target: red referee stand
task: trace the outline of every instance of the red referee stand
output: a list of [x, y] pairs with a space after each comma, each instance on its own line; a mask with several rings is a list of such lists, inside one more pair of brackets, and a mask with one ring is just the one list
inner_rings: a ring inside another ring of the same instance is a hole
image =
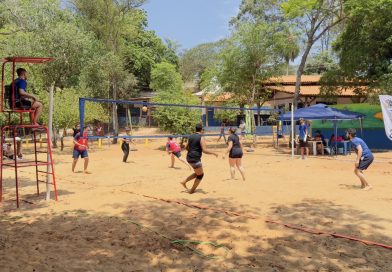
[[[21, 57], [9, 57], [1, 59], [2, 63], [2, 71], [0, 111], [9, 115], [5, 125], [1, 126], [1, 143], [0, 148], [1, 152], [0, 192], [0, 202], [3, 202], [3, 176], [4, 170], [9, 168], [14, 169], [15, 186], [16, 194], [16, 204], [18, 208], [20, 200], [19, 193], [19, 174], [20, 168], [24, 168], [29, 167], [34, 168], [37, 192], [37, 196], [40, 193], [39, 188], [39, 183], [47, 183], [51, 180], [50, 184], [53, 188], [55, 198], [56, 202], [58, 198], [56, 187], [56, 183], [50, 135], [47, 127], [39, 125], [35, 125], [23, 124], [23, 114], [28, 113], [32, 121], [34, 117], [34, 111], [27, 109], [17, 108], [15, 104], [15, 77], [16, 63], [35, 64], [41, 64], [53, 61], [55, 59], [49, 58]], [[28, 159], [18, 160], [17, 142], [18, 134], [21, 130], [30, 131], [34, 148], [33, 159]], [[12, 80], [10, 93], [10, 97], [5, 97], [5, 70], [6, 64], [12, 64]], [[4, 161], [4, 155], [3, 144], [6, 144], [7, 135], [13, 145], [11, 152], [13, 153], [11, 161]], [[15, 113], [19, 115], [19, 124], [11, 124], [11, 115]], [[39, 159], [40, 154], [46, 154], [46, 160]], [[47, 181], [43, 180], [41, 176], [46, 176]], [[42, 136], [45, 140], [43, 148]]]

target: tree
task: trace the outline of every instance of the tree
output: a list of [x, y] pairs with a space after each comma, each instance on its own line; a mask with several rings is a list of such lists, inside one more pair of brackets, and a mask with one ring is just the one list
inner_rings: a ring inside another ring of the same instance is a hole
[[220, 41], [211, 43], [207, 43], [199, 45], [191, 49], [187, 50], [181, 55], [179, 67], [180, 67], [180, 72], [184, 81], [189, 82], [196, 81], [200, 83], [203, 73], [209, 68], [213, 67], [218, 59], [219, 54], [225, 45], [225, 40]]
[[333, 86], [335, 93], [346, 86], [369, 84], [369, 89], [365, 92], [362, 91], [361, 95], [368, 96], [373, 94], [388, 93], [392, 93], [392, 66], [391, 62], [392, 56], [392, 23], [391, 19], [392, 9], [392, 0], [358, 0], [356, 1], [347, 1], [344, 6], [344, 11], [347, 16], [343, 31], [338, 38], [333, 48], [338, 56], [339, 62], [339, 68], [329, 72], [324, 78], [326, 84]]
[[[123, 50], [127, 40], [137, 36], [139, 30], [145, 19], [141, 11], [136, 9], [145, 1], [141, 0], [121, 0], [117, 1], [107, 0], [99, 0], [95, 1], [85, 0], [73, 0], [72, 2], [78, 15], [80, 16], [86, 28], [94, 33], [97, 39], [102, 43], [113, 58], [107, 59], [112, 61], [109, 66], [114, 69], [108, 75], [109, 86], [112, 95], [111, 98], [117, 101], [119, 93], [119, 88], [123, 79], [122, 74], [116, 73], [125, 69], [125, 63], [118, 62], [118, 59], [122, 59], [123, 55]], [[117, 108], [115, 105], [113, 108], [113, 128], [117, 136], [119, 130]]]
[[301, 38], [304, 40], [303, 50], [300, 63], [297, 70], [296, 77], [296, 84], [293, 104], [296, 108], [297, 106], [301, 84], [301, 77], [304, 72], [305, 67], [308, 56], [312, 48], [320, 39], [326, 35], [337, 26], [345, 19], [345, 14], [343, 11], [343, 6], [344, 0], [257, 0], [253, 1], [243, 0], [241, 5], [239, 15], [232, 21], [235, 23], [241, 21], [273, 23], [279, 22], [280, 23], [285, 22], [297, 29], [303, 34]]
[[[237, 117], [240, 113], [240, 111], [238, 110], [224, 109], [216, 109], [214, 112], [214, 118], [218, 120], [222, 123], [233, 122], [237, 120]], [[235, 108], [238, 107], [238, 103], [229, 101], [228, 101], [224, 103], [220, 106], [227, 107], [231, 107]]]
[[[157, 95], [153, 98], [153, 102], [171, 104], [175, 104], [198, 105], [199, 103], [198, 98], [194, 96], [189, 92], [183, 90], [183, 83], [181, 79], [181, 75], [176, 71], [176, 67], [172, 64], [167, 63], [163, 63], [156, 65], [152, 71], [151, 89], [152, 88], [157, 91]], [[200, 116], [200, 109], [195, 109], [184, 107], [174, 107], [166, 106], [164, 107], [157, 107], [153, 112], [153, 116], [162, 130], [175, 134], [188, 134], [193, 132], [195, 125], [201, 121]]]
[[307, 59], [310, 52], [315, 43], [331, 29], [341, 23], [345, 19], [345, 15], [343, 11], [343, 0], [286, 0], [281, 6], [285, 14], [286, 18], [296, 24], [303, 31], [305, 40], [304, 51], [302, 55], [300, 64], [297, 70], [295, 92], [293, 102], [295, 108], [297, 108], [301, 85], [301, 78], [304, 72]]
[[148, 89], [151, 81], [151, 71], [156, 64], [163, 62], [168, 62], [178, 67], [178, 58], [175, 51], [176, 50], [175, 45], [169, 42], [169, 46], [173, 46], [172, 48], [168, 48], [156, 34], [154, 31], [148, 31], [140, 30], [138, 36], [133, 39], [128, 39], [126, 48], [124, 48], [124, 58], [126, 65], [125, 67], [138, 78], [138, 88], [142, 90]]
[[239, 11], [236, 17], [232, 18], [230, 22], [233, 26], [240, 24], [244, 22], [256, 24], [257, 23], [280, 23], [284, 21], [284, 14], [280, 6], [286, 0], [242, 0], [240, 6]]
[[311, 56], [307, 62], [304, 72], [304, 74], [310, 75], [312, 74], [316, 74], [320, 75], [329, 71], [332, 71], [338, 69], [337, 60], [333, 58], [332, 53], [331, 51], [324, 50], [313, 56]]
[[[87, 92], [71, 88], [67, 88], [65, 89], [57, 89], [54, 95], [54, 110], [53, 125], [54, 135], [58, 135], [60, 129], [63, 129], [63, 133], [69, 128], [74, 127], [79, 121], [79, 96], [87, 96]], [[85, 110], [85, 120], [86, 124], [95, 120], [108, 121], [108, 114], [103, 108], [102, 104], [94, 103], [87, 103]], [[43, 118], [48, 121], [49, 105], [49, 98], [45, 90], [39, 92], [40, 101], [41, 99], [44, 105]], [[63, 138], [66, 134], [61, 135], [61, 149], [62, 151], [64, 146], [63, 142]], [[57, 146], [56, 136], [54, 139], [54, 147], [58, 147]]]
[[218, 77], [223, 89], [234, 94], [235, 98], [245, 104], [252, 106], [256, 103], [260, 106], [263, 104], [265, 99], [269, 96], [269, 91], [263, 88], [263, 83], [272, 76], [277, 76], [284, 61], [281, 52], [283, 37], [276, 30], [276, 25], [272, 24], [264, 24], [260, 23], [256, 24], [245, 23], [238, 27], [238, 29], [234, 34], [227, 47], [222, 51]]
[[165, 62], [163, 62], [156, 65], [152, 71], [151, 76], [151, 81], [150, 88], [154, 90], [162, 92], [162, 91], [169, 92], [173, 90], [181, 90], [183, 86], [183, 82], [180, 74], [176, 70], [175, 65]]
[[26, 56], [53, 57], [56, 61], [43, 65], [35, 65], [30, 69], [39, 81], [35, 81], [35, 83], [47, 88], [54, 83], [59, 87], [73, 87], [78, 85], [79, 75], [84, 63], [91, 55], [94, 40], [92, 34], [82, 30], [77, 26], [75, 18], [67, 11], [60, 8], [59, 1], [51, 0], [48, 1], [40, 0], [35, 1], [31, 0], [5, 0], [0, 9], [0, 16], [6, 22], [5, 28], [16, 32], [11, 36], [8, 36], [2, 40], [2, 53], [6, 55], [15, 56], [15, 55]]
[[282, 30], [284, 35], [288, 42], [285, 47], [284, 45], [282, 48], [282, 53], [286, 63], [286, 75], [289, 75], [290, 63], [290, 61], [294, 61], [298, 56], [300, 52], [299, 41], [299, 35], [295, 31], [291, 29], [287, 26]]

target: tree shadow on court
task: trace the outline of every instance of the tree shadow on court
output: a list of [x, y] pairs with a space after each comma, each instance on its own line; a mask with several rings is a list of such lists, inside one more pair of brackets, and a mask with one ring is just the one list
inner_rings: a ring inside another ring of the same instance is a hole
[[[257, 255], [256, 266], [261, 268], [263, 264], [268, 263], [278, 271], [290, 271], [289, 267], [296, 267], [296, 271], [388, 271], [392, 266], [392, 261], [390, 257], [391, 250], [379, 247], [366, 245], [362, 243], [323, 235], [315, 235], [286, 228], [280, 225], [268, 224], [268, 228], [280, 232], [277, 238], [267, 238], [268, 248], [262, 248], [254, 246], [247, 249], [251, 256]], [[308, 199], [290, 206], [284, 205], [277, 205], [271, 210], [270, 218], [283, 223], [301, 226], [305, 228], [321, 230], [327, 232], [332, 232], [355, 237], [366, 240], [392, 245], [392, 238], [384, 234], [386, 230], [383, 224], [391, 224], [392, 220], [378, 217], [346, 206], [339, 205], [326, 201]]]
[[[210, 241], [221, 244], [220, 240], [236, 239], [230, 233], [230, 228], [246, 232], [245, 223], [249, 220], [244, 218], [232, 218], [221, 213], [208, 213], [202, 210], [194, 210], [184, 206], [164, 204], [156, 201], [140, 201], [130, 201], [127, 205], [119, 204], [112, 207], [122, 210], [122, 216], [111, 216], [104, 214], [91, 213], [84, 210], [75, 210], [26, 218], [4, 214], [0, 216], [0, 267], [10, 271], [18, 271], [22, 269], [26, 271], [165, 271], [169, 269], [176, 269], [180, 271], [226, 271], [225, 257], [230, 253], [230, 243], [221, 243], [229, 248], [216, 248], [210, 245], [179, 244], [171, 243], [175, 240], [198, 240], [203, 237], [205, 242]], [[213, 254], [217, 259], [206, 258], [207, 254]], [[228, 205], [229, 202], [216, 201], [222, 205]], [[233, 222], [237, 226], [230, 226]], [[23, 220], [33, 221], [28, 223]]]
[[[165, 271], [169, 270], [186, 271], [354, 271], [387, 271], [391, 267], [390, 250], [323, 236], [318, 236], [287, 229], [274, 225], [265, 225], [264, 220], [229, 215], [219, 211], [192, 208], [182, 205], [155, 200], [140, 201], [142, 198], [130, 195], [130, 201], [126, 204], [113, 204], [112, 208], [118, 210], [120, 215], [114, 216], [81, 210], [65, 211], [36, 217], [32, 215], [28, 224], [21, 218], [5, 214], [0, 215], [0, 267], [10, 271], [39, 271]], [[382, 234], [382, 223], [391, 221], [367, 214], [345, 206], [335, 205], [329, 202], [312, 200], [304, 201], [290, 206], [276, 205], [270, 212], [270, 217], [280, 221], [344, 233], [386, 243], [391, 243], [390, 239]], [[204, 198], [197, 202], [215, 208], [246, 214], [255, 214], [258, 210], [245, 205], [238, 205], [231, 199], [219, 198]], [[214, 259], [205, 258], [183, 245], [171, 243], [174, 240], [192, 240], [211, 241], [223, 245], [228, 248], [214, 248], [208, 245], [190, 245], [190, 247], [218, 257]]]
[[[20, 209], [25, 210], [30, 210], [37, 209], [48, 206], [50, 204], [45, 200], [46, 194], [46, 183], [39, 183], [39, 196], [37, 193], [36, 181], [29, 178], [24, 177], [20, 177], [18, 184], [19, 190]], [[15, 178], [4, 178], [3, 181], [3, 198], [1, 204], [1, 210], [6, 211], [16, 210], [16, 193]], [[67, 190], [57, 189], [57, 191], [59, 198], [65, 195], [75, 194], [75, 193]], [[51, 199], [54, 199], [53, 187], [51, 184]]]

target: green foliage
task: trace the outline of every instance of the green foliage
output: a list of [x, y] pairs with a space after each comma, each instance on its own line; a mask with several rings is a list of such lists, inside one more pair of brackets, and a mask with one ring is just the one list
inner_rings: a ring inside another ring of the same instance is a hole
[[150, 88], [157, 91], [161, 92], [165, 92], [176, 91], [181, 90], [183, 86], [183, 81], [182, 83], [181, 75], [176, 71], [176, 67], [172, 64], [165, 62], [163, 62], [156, 65], [153, 69], [151, 73], [151, 81]]
[[175, 48], [167, 48], [161, 39], [157, 37], [154, 31], [141, 31], [136, 38], [127, 42], [127, 47], [124, 52], [124, 56], [126, 65], [126, 68], [138, 78], [138, 84], [139, 88], [148, 88], [151, 80], [151, 71], [155, 65], [161, 62], [168, 62], [178, 67], [178, 58], [175, 52], [174, 53]]
[[[86, 92], [81, 92], [80, 90], [72, 89], [58, 89], [54, 95], [54, 108], [53, 127], [57, 129], [64, 128], [70, 128], [79, 122], [79, 97], [86, 96]], [[102, 104], [94, 103], [87, 103], [85, 110], [85, 123], [93, 122], [95, 120], [99, 120], [103, 122], [108, 121], [108, 114], [103, 107]], [[39, 96], [44, 106], [44, 110], [42, 116], [42, 120], [48, 120], [49, 106], [49, 98], [46, 91], [40, 91]]]
[[[160, 128], [165, 131], [175, 134], [188, 134], [194, 132], [195, 125], [201, 122], [201, 109], [193, 109], [182, 107], [158, 107], [153, 113], [153, 118], [157, 121]], [[191, 93], [183, 91], [179, 91], [177, 92], [173, 92], [169, 95], [165, 94], [158, 94], [153, 100], [154, 102], [159, 103], [184, 104], [189, 105], [200, 105], [200, 102], [197, 97], [194, 97]]]
[[221, 87], [217, 77], [218, 77], [219, 73], [219, 68], [218, 64], [213, 66], [209, 67], [201, 74], [200, 83], [200, 85], [199, 83], [201, 89], [206, 92], [213, 93], [217, 91], [220, 91]]
[[[125, 99], [132, 97], [137, 93], [136, 89], [137, 79], [134, 75], [128, 72], [124, 68], [123, 60], [112, 52], [107, 52], [99, 48], [98, 47], [97, 52], [91, 59], [87, 60], [83, 69], [80, 75], [80, 88], [88, 90], [88, 93], [94, 97], [103, 98], [110, 98], [111, 96], [110, 90], [112, 89], [112, 82], [115, 80], [117, 84], [118, 97]], [[103, 54], [99, 54], [100, 51]]]
[[[353, 0], [345, 2], [344, 10], [348, 17], [342, 32], [334, 46], [340, 61], [340, 70], [334, 72], [338, 78], [345, 79], [340, 82], [363, 81], [370, 83], [370, 95], [374, 93], [391, 93], [392, 79], [392, 66], [391, 62], [392, 56], [392, 22], [391, 18], [392, 10], [392, 0]], [[330, 83], [335, 85], [339, 85], [337, 81]]]
[[336, 70], [338, 67], [337, 61], [332, 56], [332, 52], [328, 51], [322, 51], [317, 54], [309, 58], [304, 71], [304, 74], [310, 75], [315, 74], [322, 74], [326, 72]]
[[[232, 110], [220, 109], [216, 109], [214, 112], [214, 118], [222, 122], [222, 123], [233, 122], [237, 120], [237, 116], [241, 113], [240, 112], [239, 110]], [[232, 102], [226, 102], [219, 106], [230, 107], [238, 107], [238, 103]]]
[[281, 54], [282, 41], [282, 37], [276, 28], [277, 26], [273, 24], [251, 24], [247, 23], [239, 26], [228, 46], [222, 51], [218, 77], [220, 83], [225, 90], [235, 94], [236, 99], [247, 103], [253, 105], [256, 98], [260, 101], [269, 95], [268, 91], [262, 89], [263, 82], [269, 78], [278, 74], [283, 63], [283, 58]]
[[[153, 98], [153, 102], [169, 104], [176, 104], [197, 105], [200, 103], [197, 97], [193, 96], [190, 92], [183, 91], [181, 76], [175, 69], [174, 65], [167, 63], [163, 63], [156, 65], [152, 72], [152, 78], [151, 87], [157, 91], [157, 95]], [[201, 109], [192, 109], [184, 107], [157, 107], [152, 113], [154, 118], [158, 123], [159, 127], [163, 130], [175, 134], [184, 134], [191, 133], [197, 123], [200, 123], [201, 119]]]
[[[104, 82], [110, 82], [110, 87], [115, 88], [120, 87], [120, 90], [112, 90], [113, 96], [120, 97], [125, 99], [135, 95], [135, 88], [144, 89], [149, 87], [151, 70], [155, 64], [165, 61], [178, 65], [178, 59], [173, 49], [168, 48], [158, 36], [152, 31], [146, 30], [147, 24], [147, 20], [146, 13], [142, 10], [134, 8], [141, 5], [145, 0], [124, 0], [120, 1], [104, 0], [90, 1], [92, 0], [73, 0], [74, 4], [84, 26], [95, 34], [97, 39], [102, 42], [109, 54], [102, 60], [96, 60], [95, 63], [103, 62], [107, 64], [109, 73], [104, 72], [107, 77]], [[95, 67], [93, 60], [91, 68]], [[95, 70], [98, 74], [102, 71]], [[127, 88], [131, 92], [126, 92]]]
[[82, 68], [85, 61], [90, 57], [94, 40], [91, 34], [81, 30], [76, 26], [76, 21], [68, 11], [59, 9], [59, 2], [54, 0], [48, 1], [39, 0], [37, 1], [28, 0], [24, 1], [18, 0], [14, 1], [6, 0], [2, 6], [0, 15], [7, 21], [6, 28], [16, 32], [12, 35], [7, 36], [1, 41], [3, 45], [1, 53], [8, 56], [38, 56], [53, 57], [57, 61], [44, 65], [38, 65], [32, 66], [29, 70], [42, 80], [38, 83], [43, 87], [47, 87], [56, 81], [56, 86], [63, 87], [70, 87], [78, 85], [78, 76]]
[[281, 6], [287, 17], [292, 19], [304, 16], [305, 15], [314, 11], [315, 10], [319, 10], [322, 5], [323, 1], [317, 0], [287, 0], [286, 2], [282, 3], [282, 5]]
[[239, 10], [238, 15], [231, 20], [231, 25], [236, 25], [240, 24], [244, 22], [253, 23], [273, 23], [282, 22], [284, 19], [284, 13], [279, 6], [286, 0], [242, 0], [240, 6]]
[[[99, 0], [95, 1], [87, 0], [71, 0], [72, 7], [68, 9], [61, 8], [61, 0], [0, 0], [0, 56], [22, 56], [51, 57], [56, 58], [54, 62], [41, 65], [19, 65], [26, 67], [29, 73], [29, 83], [28, 92], [38, 94], [46, 107], [48, 106], [48, 88], [54, 83], [56, 87], [55, 92], [54, 127], [61, 128], [74, 125], [78, 118], [78, 97], [84, 96], [88, 97], [126, 99], [134, 97], [141, 88], [148, 88], [150, 80], [150, 73], [155, 64], [165, 60], [178, 66], [177, 49], [174, 43], [167, 41], [167, 45], [152, 31], [147, 30], [147, 17], [145, 11], [138, 9], [145, 0]], [[88, 103], [86, 111], [86, 122], [97, 119], [103, 120], [109, 113], [99, 106], [90, 106]], [[7, 71], [6, 82], [11, 82], [11, 72]], [[41, 120], [46, 120], [48, 112], [46, 108]]]
[[188, 50], [183, 53], [180, 59], [180, 72], [185, 82], [197, 81], [201, 79], [204, 72], [214, 66], [218, 60], [219, 54], [225, 45], [225, 39], [217, 42], [211, 43], [202, 44]]

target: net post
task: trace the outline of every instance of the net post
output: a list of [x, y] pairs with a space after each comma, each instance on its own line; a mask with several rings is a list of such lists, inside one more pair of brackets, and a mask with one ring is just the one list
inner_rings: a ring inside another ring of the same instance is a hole
[[84, 128], [84, 121], [85, 105], [85, 98], [79, 98], [79, 108], [80, 124], [80, 131], [82, 132]]

